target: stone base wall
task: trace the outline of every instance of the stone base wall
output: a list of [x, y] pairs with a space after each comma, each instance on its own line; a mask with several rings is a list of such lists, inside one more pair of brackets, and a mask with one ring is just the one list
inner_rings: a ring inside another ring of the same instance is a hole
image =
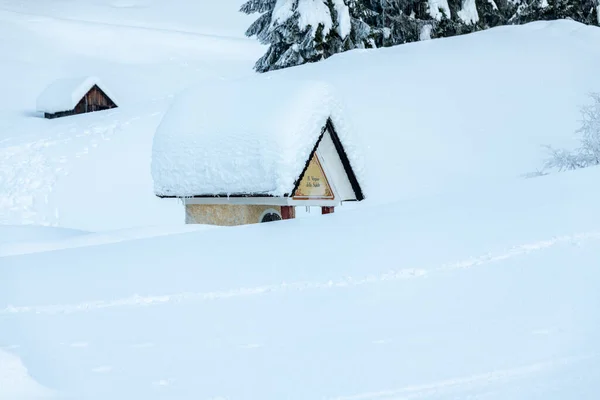
[[263, 205], [212, 205], [192, 204], [185, 206], [186, 216], [186, 224], [204, 224], [226, 226], [232, 226], [259, 223], [261, 217], [266, 210], [272, 209], [281, 215], [281, 207], [277, 206]]

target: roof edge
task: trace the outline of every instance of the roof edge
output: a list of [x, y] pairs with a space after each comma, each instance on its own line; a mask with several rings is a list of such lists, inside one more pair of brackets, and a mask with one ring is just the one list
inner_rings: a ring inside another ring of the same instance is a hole
[[337, 133], [331, 117], [328, 117], [315, 144], [308, 157], [303, 169], [296, 179], [292, 190], [288, 193], [281, 195], [276, 195], [265, 193], [237, 193], [227, 194], [223, 193], [217, 194], [187, 195], [174, 195], [154, 194], [160, 198], [175, 198], [179, 199], [194, 198], [287, 198], [295, 193], [307, 170], [311, 161], [315, 154], [324, 136], [325, 132], [329, 131], [337, 153], [344, 168], [344, 170], [349, 180], [357, 201], [363, 201], [365, 197], [359, 182], [352, 168], [349, 158]]

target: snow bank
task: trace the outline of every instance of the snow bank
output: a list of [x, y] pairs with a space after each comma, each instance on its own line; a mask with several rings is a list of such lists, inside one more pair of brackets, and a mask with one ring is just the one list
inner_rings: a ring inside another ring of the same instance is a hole
[[37, 400], [53, 398], [54, 393], [41, 386], [30, 377], [26, 368], [18, 357], [8, 352], [4, 351], [0, 346], [0, 398], [9, 400]]
[[[6, 241], [3, 234], [5, 231], [21, 233], [20, 227], [12, 227], [7, 231], [0, 225], [0, 257], [19, 255], [73, 248], [101, 245], [148, 238], [217, 228], [218, 226], [193, 224], [189, 225], [162, 226], [135, 228], [95, 233], [87, 233], [78, 231], [54, 228], [46, 228], [51, 234], [40, 235], [24, 234], [18, 235], [16, 240], [12, 237]], [[29, 228], [25, 226], [21, 228]]]
[[52, 227], [23, 225], [12, 226], [0, 225], [0, 247], [6, 244], [24, 242], [33, 242], [65, 239], [87, 234], [88, 232], [78, 230]]
[[37, 111], [47, 113], [55, 113], [74, 109], [79, 102], [95, 84], [118, 105], [118, 102], [112, 93], [106, 89], [98, 77], [78, 77], [72, 78], [59, 79], [48, 86], [40, 95], [37, 100]]
[[358, 149], [351, 138], [350, 124], [331, 87], [323, 82], [311, 80], [272, 79], [267, 76], [247, 79], [210, 83], [187, 90], [176, 99], [158, 128], [153, 142], [152, 173], [156, 195], [164, 196], [224, 195], [237, 194], [256, 194], [280, 196], [291, 193], [295, 182], [301, 173], [328, 119], [330, 117], [358, 177], [361, 172], [361, 163]]
[[263, 399], [268, 400], [419, 398], [441, 400], [459, 399], [522, 400], [596, 399], [600, 389], [600, 305], [599, 279], [600, 235], [599, 190], [600, 168], [591, 168], [503, 185], [490, 184], [420, 200], [314, 218], [192, 232], [103, 245], [0, 258], [0, 346], [18, 346], [14, 350], [39, 384], [73, 395], [68, 399], [111, 400]]
[[[226, 40], [152, 29], [118, 28], [108, 25], [83, 24], [55, 19], [37, 19], [0, 12], [0, 33], [15, 40], [1, 42], [3, 76], [15, 77], [3, 82], [7, 95], [0, 100], [0, 222], [6, 224], [30, 223], [56, 225], [94, 231], [160, 224], [183, 223], [181, 204], [156, 198], [150, 169], [153, 135], [171, 101], [170, 96], [202, 80], [221, 80], [253, 75], [252, 65], [265, 52], [256, 40]], [[579, 106], [588, 102], [588, 92], [600, 90], [600, 60], [600, 30], [565, 20], [496, 28], [469, 35], [374, 50], [356, 50], [333, 56], [325, 61], [267, 74], [272, 78], [327, 81], [343, 101], [366, 161], [361, 185], [369, 197], [355, 206], [364, 208], [417, 197], [454, 188], [516, 179], [544, 164], [543, 143], [562, 149], [577, 146], [573, 133], [579, 124]], [[93, 113], [49, 123], [26, 114], [44, 84], [62, 74], [77, 76], [101, 72], [119, 92], [119, 97], [129, 106], [106, 113]], [[165, 4], [157, 3], [144, 8], [128, 10], [139, 16], [162, 12], [188, 19], [189, 8], [164, 10]], [[22, 6], [33, 12], [32, 3], [47, 10], [46, 2], [33, 0]], [[91, 13], [87, 16], [119, 20], [120, 15]], [[83, 12], [84, 5], [74, 5], [65, 13]], [[223, 12], [214, 16], [227, 25], [229, 16]], [[88, 37], [109, 37], [108, 41], [89, 42]], [[51, 42], [61, 42], [61, 52], [54, 51]], [[339, 212], [355, 207], [347, 203]], [[235, 9], [234, 0], [227, 0], [230, 8]], [[248, 26], [239, 24], [240, 33]]]

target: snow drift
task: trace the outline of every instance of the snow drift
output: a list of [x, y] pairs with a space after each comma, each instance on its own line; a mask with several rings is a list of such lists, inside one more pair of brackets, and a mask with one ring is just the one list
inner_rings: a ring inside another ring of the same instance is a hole
[[0, 343], [22, 359], [32, 377], [44, 386], [87, 400], [144, 398], [148, 399], [247, 398], [256, 399], [368, 399], [416, 397], [443, 400], [484, 396], [491, 399], [595, 399], [600, 388], [599, 302], [600, 216], [596, 211], [600, 196], [597, 184], [600, 168], [589, 169], [504, 185], [485, 185], [474, 191], [315, 218], [202, 231], [12, 257], [0, 257]]
[[[22, 41], [0, 44], [10, 59], [2, 66], [15, 81], [29, 83], [18, 87], [7, 81], [6, 90], [16, 95], [0, 101], [9, 113], [0, 123], [0, 222], [9, 224], [26, 223], [53, 225], [95, 231], [147, 225], [183, 223], [183, 212], [177, 203], [155, 199], [150, 164], [153, 135], [174, 95], [203, 80], [229, 80], [253, 74], [252, 65], [264, 50], [253, 41], [208, 38], [170, 32], [80, 24], [49, 19], [36, 22], [0, 12], [7, 24], [0, 27]], [[385, 49], [351, 51], [311, 65], [270, 73], [271, 78], [327, 81], [344, 103], [364, 154], [364, 188], [369, 197], [360, 207], [368, 207], [448, 191], [454, 188], [516, 179], [542, 165], [545, 156], [541, 144], [572, 148], [581, 105], [587, 102], [587, 93], [599, 90], [600, 49], [593, 44], [600, 40], [600, 29], [571, 22], [559, 21], [498, 28], [466, 36], [422, 42]], [[126, 106], [101, 116], [83, 115], [48, 124], [27, 115], [42, 86], [66, 63], [72, 66], [67, 73], [77, 76], [100, 64], [112, 73], [103, 77], [111, 87], [119, 88], [120, 99]], [[87, 36], [95, 34], [119, 35], [113, 47], [95, 47], [92, 59], [81, 52], [90, 50], [73, 42], [83, 29]], [[62, 50], [48, 57], [46, 31], [61, 35]], [[29, 60], [22, 48], [37, 56]], [[360, 205], [348, 205], [344, 211]], [[151, 50], [143, 43], [153, 43]], [[136, 42], [136, 53], [130, 50]]]
[[361, 146], [357, 146], [351, 130], [353, 125], [331, 87], [325, 83], [313, 80], [300, 80], [274, 79], [262, 77], [206, 84], [192, 88], [177, 97], [160, 124], [154, 137], [152, 163], [155, 193], [162, 196], [226, 195], [245, 193], [279, 196], [291, 193], [327, 122], [330, 118], [357, 175], [362, 172]]
[[117, 104], [120, 104], [114, 94], [96, 77], [78, 77], [74, 78], [65, 78], [59, 79], [51, 83], [40, 95], [37, 100], [37, 111], [45, 113], [55, 113], [74, 109], [79, 102], [94, 86], [98, 86], [109, 98]]
[[[478, 34], [380, 50], [343, 53], [320, 63], [269, 74], [271, 80], [325, 80], [345, 103], [365, 156], [364, 180], [370, 198], [356, 210], [319, 217], [232, 228], [138, 229], [90, 234], [71, 231], [3, 228], [2, 236], [16, 239], [1, 246], [0, 267], [0, 398], [47, 393], [42, 387], [76, 399], [309, 399], [380, 400], [386, 398], [529, 400], [597, 399], [600, 390], [598, 261], [600, 257], [599, 168], [528, 180], [517, 178], [541, 165], [540, 143], [568, 147], [578, 116], [578, 107], [599, 84], [599, 30], [565, 21], [495, 29]], [[154, 198], [150, 162], [153, 135], [174, 95], [204, 79], [226, 81], [247, 75], [262, 50], [251, 41], [188, 29], [193, 18], [232, 30], [227, 18], [214, 18], [213, 10], [237, 6], [230, 0], [201, 5], [205, 13], [192, 13], [201, 2], [186, 2], [185, 13], [172, 2], [104, 0], [58, 6], [56, 2], [0, 0], [11, 12], [0, 10], [0, 36], [12, 38], [0, 43], [3, 56], [0, 126], [0, 222], [49, 224], [92, 230], [182, 222], [180, 206]], [[49, 121], [33, 117], [34, 99], [46, 83], [60, 74], [75, 76], [99, 73], [118, 90], [124, 106], [114, 111]], [[171, 17], [182, 13], [180, 26]]]

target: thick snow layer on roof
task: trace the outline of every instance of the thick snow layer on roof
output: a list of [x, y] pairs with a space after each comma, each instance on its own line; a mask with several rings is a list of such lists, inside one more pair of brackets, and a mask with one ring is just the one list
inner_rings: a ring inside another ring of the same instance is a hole
[[77, 77], [75, 78], [67, 78], [57, 80], [48, 86], [40, 95], [37, 100], [37, 112], [53, 113], [65, 111], [74, 109], [79, 102], [95, 84], [116, 103], [118, 102], [110, 91], [109, 93], [98, 77]]
[[328, 119], [331, 118], [355, 173], [360, 180], [360, 162], [356, 146], [352, 142], [349, 126], [330, 86], [319, 81], [285, 80], [260, 77], [241, 80], [215, 82], [202, 86], [188, 89], [176, 99], [158, 128], [153, 142], [152, 173], [156, 195], [168, 196], [218, 195], [235, 194], [259, 194], [280, 196], [291, 192], [309, 157]]

